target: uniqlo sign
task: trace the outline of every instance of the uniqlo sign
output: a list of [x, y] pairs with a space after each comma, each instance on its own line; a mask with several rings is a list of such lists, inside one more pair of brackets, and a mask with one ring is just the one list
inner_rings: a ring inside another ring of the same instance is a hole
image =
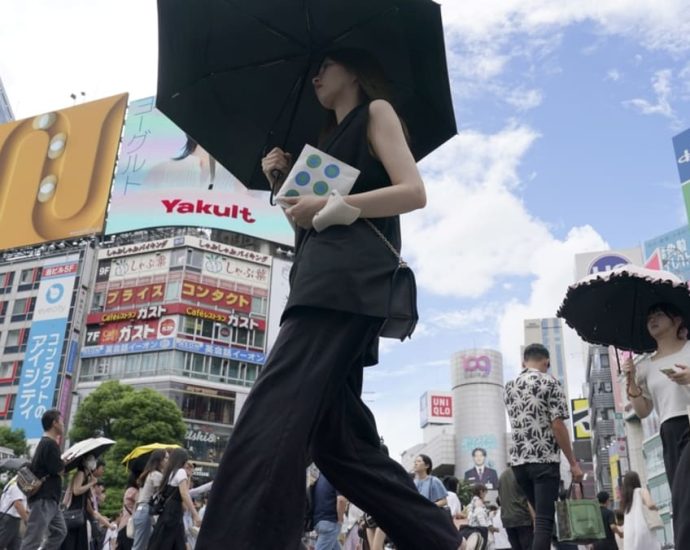
[[429, 424], [453, 424], [453, 397], [451, 392], [433, 391], [428, 391], [423, 394], [420, 399], [420, 427], [423, 428]]
[[448, 418], [452, 418], [453, 413], [452, 408], [452, 396], [447, 396], [435, 395], [431, 394], [431, 417]]

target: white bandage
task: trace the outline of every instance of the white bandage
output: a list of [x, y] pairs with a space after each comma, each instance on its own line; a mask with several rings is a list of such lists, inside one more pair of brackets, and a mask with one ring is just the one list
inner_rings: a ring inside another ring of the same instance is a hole
[[350, 225], [359, 217], [361, 210], [346, 203], [341, 195], [336, 190], [332, 190], [329, 194], [328, 200], [326, 204], [320, 211], [316, 213], [312, 221], [313, 226], [318, 233], [333, 225]]

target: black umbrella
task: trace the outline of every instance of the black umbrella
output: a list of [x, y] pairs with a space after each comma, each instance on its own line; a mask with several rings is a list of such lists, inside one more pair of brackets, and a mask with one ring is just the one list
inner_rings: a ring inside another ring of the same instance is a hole
[[614, 346], [619, 349], [632, 351], [638, 353], [650, 352], [656, 349], [656, 343], [647, 331], [646, 315], [650, 307], [659, 303], [669, 303], [675, 305], [682, 313], [687, 323], [690, 319], [690, 291], [687, 285], [672, 273], [627, 265], [600, 274], [590, 275], [569, 288], [565, 298], [557, 313], [584, 340], [593, 344]]
[[297, 156], [306, 142], [315, 145], [324, 120], [323, 112], [314, 95], [311, 80], [327, 51], [350, 48], [368, 51], [383, 66], [394, 94], [393, 102], [410, 130], [412, 151], [418, 161], [457, 133], [446, 64], [440, 6], [431, 0], [158, 0], [159, 30], [159, 54], [157, 107], [169, 117], [248, 187], [268, 190], [268, 184], [260, 169], [260, 158], [275, 145]]

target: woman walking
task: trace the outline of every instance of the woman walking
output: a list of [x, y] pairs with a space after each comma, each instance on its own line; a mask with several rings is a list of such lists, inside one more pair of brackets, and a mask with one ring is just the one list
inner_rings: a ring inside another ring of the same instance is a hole
[[[425, 206], [425, 189], [407, 142], [401, 121], [386, 97], [383, 71], [368, 53], [351, 50], [328, 53], [313, 81], [316, 97], [330, 118], [318, 148], [362, 171], [348, 197], [302, 196], [288, 199], [287, 217], [296, 227], [296, 260], [291, 273], [291, 293], [282, 318], [282, 326], [276, 343], [240, 414], [221, 463], [197, 544], [205, 550], [232, 549], [293, 550], [299, 546], [305, 495], [305, 469], [310, 457], [344, 497], [372, 515], [400, 550], [427, 549], [456, 550], [460, 540], [446, 513], [420, 495], [404, 469], [382, 452], [374, 418], [361, 399], [363, 367], [377, 362], [379, 332], [388, 313], [392, 276], [399, 262], [383, 241], [363, 219], [369, 219], [395, 248], [400, 249], [399, 215]], [[290, 171], [291, 157], [276, 147], [262, 160], [262, 167], [274, 190], [281, 184], [272, 174]]]
[[662, 546], [648, 526], [645, 517], [645, 508], [649, 510], [657, 510], [648, 491], [641, 487], [639, 475], [633, 471], [629, 471], [624, 476], [621, 491], [621, 504], [625, 515], [623, 543], [624, 550], [659, 550]]
[[159, 490], [163, 476], [163, 471], [167, 462], [167, 451], [160, 449], [152, 452], [146, 465], [144, 470], [137, 480], [137, 484], [140, 488], [133, 516], [134, 537], [133, 538], [132, 550], [146, 550], [151, 535], [152, 525], [149, 503], [154, 494]]
[[61, 550], [89, 550], [89, 536], [87, 524], [89, 522], [87, 502], [91, 495], [91, 490], [98, 482], [98, 478], [92, 475], [97, 466], [96, 458], [90, 455], [80, 462], [63, 498], [63, 504], [67, 512], [66, 517], [74, 518], [70, 521], [66, 519], [67, 535], [61, 546]]
[[631, 358], [625, 361], [623, 369], [628, 375], [628, 396], [637, 415], [644, 419], [655, 409], [661, 423], [660, 433], [662, 442], [665, 468], [672, 494], [674, 538], [676, 548], [690, 548], [690, 451], [690, 423], [688, 417], [688, 408], [690, 404], [690, 345], [686, 323], [679, 309], [672, 304], [662, 303], [651, 307], [647, 315], [647, 330], [657, 344], [656, 352], [650, 357], [643, 359], [636, 367]]
[[171, 452], [167, 465], [163, 473], [160, 490], [164, 504], [156, 523], [148, 545], [148, 550], [186, 550], [186, 535], [183, 521], [184, 507], [191, 511], [192, 517], [195, 525], [200, 525], [201, 521], [189, 494], [189, 479], [185, 467], [188, 461], [188, 454], [186, 450], [178, 448]]

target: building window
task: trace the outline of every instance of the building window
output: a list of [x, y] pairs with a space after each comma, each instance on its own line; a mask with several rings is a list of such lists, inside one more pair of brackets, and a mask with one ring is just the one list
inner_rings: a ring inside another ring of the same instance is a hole
[[165, 299], [166, 302], [171, 301], [177, 301], [180, 299], [180, 295], [181, 281], [168, 281], [166, 288]]
[[27, 317], [27, 307], [29, 303], [29, 298], [22, 298], [15, 300], [13, 306], [11, 320], [13, 322], [25, 320]]
[[16, 329], [8, 331], [5, 346], [5, 353], [14, 353], [19, 352], [23, 337], [23, 329]]
[[102, 291], [100, 292], [94, 292], [91, 310], [96, 311], [104, 311], [106, 292]]
[[6, 301], [1, 301], [0, 304], [0, 323], [4, 322], [6, 315], [8, 307], [8, 302]]
[[11, 382], [14, 380], [16, 367], [16, 362], [13, 361], [9, 362], [4, 362], [0, 363], [0, 382]]
[[26, 269], [21, 271], [19, 281], [19, 285], [24, 285], [33, 283], [34, 269], [32, 268], [28, 269]]
[[0, 274], [0, 293], [6, 293], [11, 291], [12, 286], [14, 278], [14, 272], [7, 272], [3, 274]]
[[252, 299], [252, 304], [251, 313], [258, 315], [261, 315], [265, 316], [267, 311], [267, 297], [256, 297], [255, 295]]

